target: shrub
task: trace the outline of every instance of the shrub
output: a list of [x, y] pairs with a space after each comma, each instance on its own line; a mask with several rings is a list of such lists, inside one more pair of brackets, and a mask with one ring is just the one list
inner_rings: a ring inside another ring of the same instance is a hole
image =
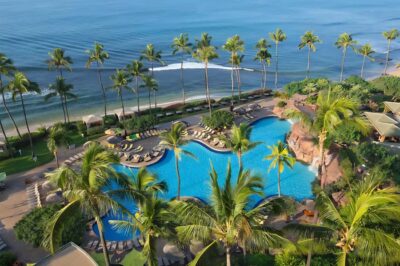
[[76, 124], [77, 129], [80, 134], [84, 136], [88, 135], [87, 134], [87, 128], [84, 122], [82, 121], [78, 121]]
[[104, 131], [104, 127], [102, 126], [98, 126], [94, 127], [91, 127], [87, 129], [87, 134], [88, 136], [95, 135], [102, 133]]
[[144, 131], [150, 129], [154, 127], [157, 122], [157, 120], [156, 116], [152, 114], [147, 114], [149, 115], [143, 115], [136, 117], [126, 121], [126, 125], [127, 129], [132, 130], [136, 132]]
[[[18, 136], [14, 136], [8, 137], [8, 140], [11, 146], [16, 149], [21, 149], [29, 145], [29, 134], [27, 133], [23, 133], [25, 134], [22, 134], [21, 138]], [[33, 142], [41, 140], [45, 138], [47, 134], [47, 131], [42, 129], [39, 131], [37, 131], [31, 132], [31, 137]]]
[[282, 108], [286, 106], [287, 104], [288, 103], [284, 101], [280, 101], [277, 103], [277, 107]]
[[103, 117], [103, 122], [105, 127], [109, 128], [109, 127], [117, 125], [118, 121], [119, 123], [117, 116], [115, 115], [107, 115]]
[[223, 128], [232, 126], [234, 121], [234, 117], [233, 114], [227, 111], [222, 110], [219, 110], [212, 112], [211, 116], [204, 116], [202, 119], [203, 123], [207, 126], [213, 129], [221, 129]]
[[17, 259], [16, 255], [10, 252], [0, 252], [0, 265], [3, 266], [10, 266], [14, 265], [14, 264], [17, 260]]
[[[18, 239], [31, 244], [35, 247], [41, 246], [43, 239], [45, 230], [47, 225], [49, 221], [57, 211], [61, 209], [62, 206], [56, 204], [34, 209], [26, 215], [14, 226], [14, 230], [16, 235]], [[71, 216], [64, 224], [64, 229], [62, 235], [62, 243], [59, 244], [65, 244], [72, 241], [79, 245], [82, 241], [83, 234], [86, 226], [81, 214], [82, 213], [77, 213]]]
[[285, 253], [274, 256], [276, 257], [275, 258], [275, 265], [278, 266], [305, 266], [305, 259], [302, 257], [292, 255]]
[[397, 98], [400, 96], [400, 79], [399, 77], [389, 76], [383, 76], [371, 82], [376, 88], [379, 91], [383, 92], [385, 95]]
[[315, 78], [313, 79], [306, 79], [299, 81], [290, 82], [284, 86], [284, 91], [289, 94], [290, 97], [296, 93], [303, 94], [307, 94], [313, 92], [317, 92], [322, 89], [326, 88], [330, 81], [324, 78]]

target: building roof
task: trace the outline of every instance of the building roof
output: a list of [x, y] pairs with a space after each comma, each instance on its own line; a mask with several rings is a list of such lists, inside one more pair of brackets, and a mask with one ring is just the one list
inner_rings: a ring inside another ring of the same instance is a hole
[[94, 115], [90, 115], [82, 117], [82, 121], [86, 124], [89, 124], [98, 123], [103, 121], [101, 117]]
[[400, 121], [396, 120], [395, 117], [392, 117], [386, 114], [381, 113], [365, 112], [365, 114], [367, 118], [375, 129], [378, 131], [381, 136], [390, 137], [400, 137]]
[[95, 266], [99, 266], [90, 255], [76, 244], [71, 242], [62, 247], [55, 253], [44, 258], [34, 265], [39, 266], [65, 266], [76, 265]]
[[400, 103], [398, 102], [390, 102], [386, 101], [384, 102], [385, 108], [386, 106], [388, 110], [389, 109], [392, 113], [396, 114], [400, 114]]
[[[114, 112], [119, 118], [123, 117], [123, 112], [122, 108], [118, 109], [115, 109]], [[132, 109], [128, 108], [125, 108], [124, 113], [125, 111], [125, 116], [131, 115], [135, 113]]]

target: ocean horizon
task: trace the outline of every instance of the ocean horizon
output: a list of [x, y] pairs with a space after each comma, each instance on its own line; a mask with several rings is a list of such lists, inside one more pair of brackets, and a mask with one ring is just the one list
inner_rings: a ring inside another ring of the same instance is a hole
[[[138, 57], [147, 44], [152, 42], [157, 50], [161, 50], [165, 66], [155, 65], [154, 76], [159, 84], [158, 103], [181, 100], [180, 75], [180, 56], [172, 56], [171, 40], [181, 33], [188, 33], [192, 43], [205, 31], [213, 37], [212, 44], [218, 47], [219, 58], [212, 61], [210, 69], [210, 82], [211, 94], [219, 97], [230, 94], [230, 70], [228, 62], [229, 54], [221, 48], [228, 37], [237, 34], [245, 41], [246, 50], [241, 72], [242, 90], [259, 89], [261, 81], [260, 66], [254, 59], [256, 42], [261, 38], [269, 39], [268, 34], [279, 27], [286, 33], [288, 39], [279, 46], [279, 88], [291, 81], [304, 79], [306, 74], [307, 52], [298, 49], [299, 37], [307, 31], [313, 31], [322, 41], [317, 47], [317, 51], [311, 55], [311, 77], [324, 77], [334, 80], [339, 80], [341, 51], [333, 45], [340, 33], [348, 32], [361, 44], [370, 43], [376, 52], [374, 56], [375, 62], [366, 62], [365, 76], [369, 78], [378, 76], [382, 73], [387, 44], [381, 33], [399, 26], [400, 17], [398, 3], [393, 0], [371, 1], [347, 1], [343, 0], [331, 1], [311, 0], [307, 1], [285, 0], [278, 2], [259, 0], [249, 2], [236, 0], [227, 3], [208, 0], [197, 2], [178, 0], [172, 4], [159, 0], [136, 2], [125, 0], [107, 1], [57, 1], [43, 0], [33, 3], [27, 0], [0, 1], [2, 16], [0, 20], [0, 51], [13, 60], [16, 67], [27, 75], [29, 79], [38, 82], [42, 90], [42, 95], [27, 95], [25, 100], [30, 125], [38, 125], [61, 120], [63, 116], [58, 99], [43, 101], [50, 83], [54, 82], [57, 73], [49, 70], [45, 62], [50, 51], [58, 47], [65, 49], [66, 54], [73, 59], [72, 72], [63, 73], [67, 81], [75, 86], [73, 91], [79, 98], [68, 103], [71, 117], [79, 117], [92, 113], [102, 114], [103, 103], [95, 69], [84, 68], [87, 57], [85, 50], [92, 48], [95, 41], [102, 43], [111, 56], [105, 63], [103, 80], [110, 86], [110, 76], [116, 68], [122, 68]], [[187, 97], [194, 99], [204, 95], [204, 76], [202, 66], [189, 55], [185, 57], [185, 85]], [[345, 76], [359, 75], [363, 58], [350, 50], [346, 59]], [[9, 99], [9, 106], [19, 125], [23, 125], [22, 111], [19, 102], [14, 103]], [[392, 44], [390, 68], [400, 56], [400, 44], [397, 40]], [[108, 90], [109, 111], [120, 108], [116, 93]], [[125, 106], [136, 107], [135, 94], [124, 90]], [[267, 87], [273, 88], [275, 58], [274, 57], [268, 70]], [[7, 130], [12, 130], [11, 122], [0, 104], [0, 118]], [[140, 95], [142, 104], [147, 105], [147, 92], [143, 89]], [[273, 45], [269, 50], [273, 56], [275, 51]], [[30, 14], [23, 17], [17, 14]]]

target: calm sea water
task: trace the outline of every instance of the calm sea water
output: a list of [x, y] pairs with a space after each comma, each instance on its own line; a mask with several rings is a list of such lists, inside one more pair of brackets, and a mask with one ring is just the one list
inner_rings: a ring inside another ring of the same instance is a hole
[[[289, 39], [280, 46], [280, 86], [290, 81], [303, 78], [306, 65], [306, 51], [298, 51], [297, 46], [301, 34], [308, 30], [314, 31], [324, 42], [318, 46], [318, 51], [312, 55], [312, 75], [337, 79], [339, 75], [340, 52], [333, 44], [339, 34], [345, 31], [353, 34], [360, 43], [370, 42], [377, 51], [375, 63], [367, 63], [366, 71], [369, 76], [379, 75], [383, 67], [382, 62], [386, 48], [386, 42], [380, 32], [399, 26], [400, 18], [400, 8], [397, 0], [383, 0], [379, 1], [365, 0], [337, 0], [333, 1], [313, 0], [302, 1], [294, 0], [270, 1], [264, 0], [242, 1], [238, 0], [224, 1], [205, 0], [201, 1], [183, 0], [167, 1], [157, 0], [139, 1], [117, 0], [77, 0], [63, 1], [41, 0], [37, 1], [19, 0], [0, 0], [0, 51], [12, 58], [17, 66], [33, 80], [39, 82], [45, 93], [49, 83], [55, 79], [56, 72], [49, 72], [45, 63], [49, 51], [56, 47], [62, 47], [73, 59], [74, 63], [72, 72], [65, 75], [69, 82], [73, 83], [79, 99], [69, 103], [72, 115], [77, 117], [94, 112], [101, 113], [102, 100], [95, 72], [84, 68], [86, 59], [85, 50], [92, 47], [95, 40], [103, 43], [111, 58], [106, 63], [105, 80], [109, 84], [109, 76], [115, 67], [122, 68], [133, 59], [137, 59], [147, 43], [152, 43], [163, 52], [163, 60], [168, 64], [176, 63], [179, 59], [171, 55], [170, 43], [174, 36], [182, 32], [188, 32], [192, 41], [203, 32], [209, 32], [213, 37], [213, 43], [218, 46], [222, 45], [228, 36], [238, 34], [245, 40], [246, 44], [244, 67], [254, 69], [259, 68], [258, 63], [253, 61], [255, 42], [280, 26], [286, 33]], [[62, 113], [57, 100], [45, 103], [42, 96], [27, 96], [28, 119], [34, 124], [62, 118]], [[171, 101], [180, 96], [179, 70], [158, 71], [154, 74], [160, 85], [159, 92], [161, 101]], [[230, 72], [222, 69], [213, 69], [210, 73], [210, 83], [213, 95], [228, 94], [230, 87]], [[189, 97], [202, 96], [204, 88], [202, 69], [192, 69], [185, 71], [187, 90]], [[260, 73], [252, 71], [242, 71], [242, 80], [244, 89], [256, 88], [260, 83]], [[346, 75], [359, 74], [362, 58], [350, 51], [346, 63]], [[227, 67], [227, 53], [219, 48], [220, 58], [213, 63]], [[107, 95], [112, 105], [111, 109], [118, 108], [117, 96], [111, 90]], [[18, 122], [22, 123], [21, 110], [17, 102], [11, 108], [17, 117]], [[133, 93], [125, 92], [127, 105], [134, 106]], [[392, 58], [398, 58], [400, 43], [394, 42]], [[0, 116], [7, 127], [11, 126], [1, 107]], [[272, 87], [273, 76], [269, 75], [268, 86]], [[189, 56], [186, 60], [190, 62], [195, 61]], [[146, 95], [143, 91], [142, 96], [144, 103]]]

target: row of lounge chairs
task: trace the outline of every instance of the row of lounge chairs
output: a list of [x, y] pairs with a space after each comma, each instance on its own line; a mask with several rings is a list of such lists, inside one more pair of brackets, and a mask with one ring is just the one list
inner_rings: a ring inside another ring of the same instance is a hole
[[[139, 238], [137, 238], [133, 240], [121, 241], [107, 241], [106, 244], [107, 249], [109, 252], [113, 252], [117, 251], [122, 252], [127, 250], [131, 250], [134, 248], [138, 250], [141, 250], [143, 246]], [[99, 240], [95, 239], [97, 240], [92, 240], [87, 243], [85, 247], [85, 249], [91, 251], [102, 252], [103, 248], [102, 244]]]
[[66, 165], [70, 165], [73, 164], [77, 161], [83, 158], [84, 152], [81, 152], [77, 154], [73, 156], [72, 156], [68, 159], [64, 161], [65, 166]]
[[143, 147], [140, 145], [135, 148], [135, 144], [131, 143], [127, 144], [123, 144], [121, 147], [121, 151], [124, 152], [130, 152], [135, 153], [139, 152], [143, 150]]
[[210, 143], [211, 145], [216, 147], [219, 148], [226, 148], [226, 143], [222, 140], [221, 140], [218, 138], [214, 138]]
[[148, 162], [152, 160], [154, 158], [158, 157], [164, 153], [164, 149], [161, 147], [157, 146], [153, 148], [152, 151], [143, 155], [135, 154], [125, 154], [126, 160], [131, 162], [134, 163], [138, 163], [143, 161]]
[[39, 190], [39, 186], [37, 182], [34, 183], [26, 188], [27, 198], [27, 202], [29, 206], [30, 210], [31, 209], [42, 206], [41, 205], [41, 199]]
[[211, 139], [213, 137], [207, 133], [206, 132], [193, 130], [192, 135], [195, 138], [207, 141]]
[[248, 113], [244, 114], [241, 116], [248, 121], [256, 118], [256, 117]]
[[149, 130], [142, 133], [137, 133], [137, 135], [138, 139], [142, 139], [154, 136], [157, 136], [166, 131], [167, 130], [151, 129], [153, 130]]
[[4, 242], [2, 238], [0, 238], [0, 251], [6, 249], [7, 248], [7, 244]]

